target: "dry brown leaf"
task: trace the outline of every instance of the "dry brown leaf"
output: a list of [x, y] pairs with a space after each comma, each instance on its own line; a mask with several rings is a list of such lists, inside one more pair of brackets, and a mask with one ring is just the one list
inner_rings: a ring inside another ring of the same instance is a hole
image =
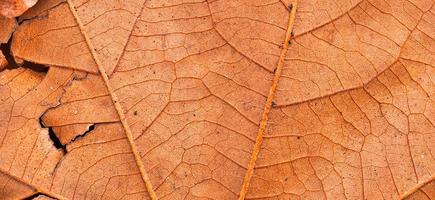
[[8, 63], [2, 52], [0, 52], [0, 71], [4, 69], [8, 64]]
[[107, 1], [51, 0], [41, 2], [22, 16], [12, 41], [12, 53], [15, 58], [51, 66], [46, 74], [25, 68], [9, 69], [0, 72], [0, 142], [0, 168], [5, 174], [47, 196], [62, 199], [307, 199], [434, 199], [435, 149], [435, 8], [432, 0], [307, 0], [298, 2], [290, 0], [219, 0], [167, 1], [153, 0]]
[[8, 39], [9, 40], [12, 33], [16, 27], [16, 21], [15, 19], [11, 19], [1, 16], [0, 17], [0, 28], [1, 26], [0, 33], [0, 43], [7, 43]]
[[5, 17], [11, 18], [19, 16], [27, 10], [36, 4], [38, 0], [1, 0], [0, 3], [0, 15], [7, 16]]
[[0, 191], [0, 195], [1, 199], [7, 200], [24, 199], [30, 196], [36, 192], [35, 190], [27, 185], [16, 180], [8, 175], [3, 173], [4, 172], [0, 172], [0, 186], [1, 190]]
[[435, 182], [432, 182], [420, 188], [414, 193], [410, 195], [407, 199], [408, 200], [430, 200], [434, 198], [435, 196], [435, 190], [433, 189], [435, 186], [434, 187]]

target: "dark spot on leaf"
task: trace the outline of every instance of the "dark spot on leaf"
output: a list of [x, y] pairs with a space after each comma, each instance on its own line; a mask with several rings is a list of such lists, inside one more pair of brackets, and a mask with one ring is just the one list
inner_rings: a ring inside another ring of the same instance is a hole
[[289, 11], [292, 11], [293, 7], [292, 3], [291, 5], [290, 3], [288, 6]]

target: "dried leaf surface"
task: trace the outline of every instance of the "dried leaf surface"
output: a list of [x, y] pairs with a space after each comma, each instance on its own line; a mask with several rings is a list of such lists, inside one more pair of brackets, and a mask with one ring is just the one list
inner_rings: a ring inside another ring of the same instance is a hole
[[6, 200], [23, 199], [27, 197], [32, 195], [35, 191], [34, 189], [23, 183], [16, 180], [8, 175], [3, 173], [4, 172], [0, 172], [0, 186], [1, 190], [0, 191], [0, 195], [2, 200]]
[[0, 43], [7, 43], [12, 33], [16, 27], [16, 21], [15, 19], [11, 19], [1, 16], [0, 17], [0, 28], [1, 26], [0, 33]]
[[36, 4], [38, 0], [4, 0], [0, 1], [0, 15], [5, 16], [9, 18], [17, 17], [23, 13], [31, 7]]
[[8, 64], [8, 63], [2, 52], [0, 52], [0, 71], [4, 69]]
[[[161, 199], [236, 199], [244, 190], [242, 186], [251, 183], [245, 199], [396, 199], [410, 195], [410, 199], [425, 195], [430, 199], [434, 189], [432, 182], [435, 170], [435, 116], [434, 103], [435, 51], [434, 2], [425, 0], [301, 1], [296, 14], [293, 37], [287, 52], [281, 50], [289, 22], [289, 1], [216, 0], [212, 1], [111, 1], [58, 1], [52, 0], [37, 5], [23, 16], [24, 21], [14, 34], [12, 49], [14, 57], [52, 66], [46, 75], [26, 69], [6, 70], [1, 72], [5, 111], [0, 115], [3, 126], [0, 168], [20, 180], [45, 191], [49, 196], [70, 199], [118, 199], [143, 199], [154, 193]], [[261, 115], [265, 111], [269, 117], [252, 179], [245, 178], [253, 152], [258, 130], [266, 119]], [[281, 63], [283, 67], [273, 103], [268, 101], [270, 88]], [[65, 150], [59, 150], [51, 143], [47, 128], [41, 128], [38, 119], [42, 114], [42, 125], [51, 128]], [[274, 106], [270, 112], [266, 108], [269, 103]], [[147, 175], [139, 173], [143, 166]], [[152, 191], [146, 189], [145, 185], [152, 185]], [[131, 131], [133, 142], [128, 139]]]
[[407, 198], [407, 199], [412, 200], [429, 200], [434, 199], [435, 195], [435, 189], [434, 191], [435, 185], [434, 187], [435, 182], [432, 182], [422, 187], [414, 193]]
[[0, 73], [1, 113], [2, 113], [0, 122], [1, 131], [0, 138], [1, 144], [0, 153], [2, 158], [0, 163], [1, 169], [18, 178], [22, 181], [34, 186], [40, 191], [49, 191], [53, 197], [62, 198], [55, 195], [60, 194], [72, 199], [76, 194], [79, 198], [85, 195], [115, 198], [122, 196], [131, 197], [131, 199], [137, 199], [146, 195], [132, 155], [122, 129], [118, 124], [102, 124], [97, 126], [91, 135], [66, 147], [64, 151], [55, 147], [49, 137], [48, 128], [42, 128], [38, 120], [39, 116], [49, 108], [59, 105], [60, 98], [64, 90], [76, 76], [73, 71], [52, 66], [46, 75], [28, 69], [6, 70]]
[[[400, 56], [392, 61], [391, 67], [383, 65], [382, 72], [362, 87], [345, 91], [325, 97], [301, 103], [294, 104], [291, 100], [279, 98], [297, 98], [297, 96], [278, 92], [277, 97], [279, 108], [273, 109], [270, 114], [267, 132], [257, 164], [250, 195], [251, 198], [291, 198], [292, 195], [304, 198], [350, 199], [356, 197], [396, 199], [411, 190], [418, 184], [432, 180], [435, 169], [434, 147], [435, 141], [433, 135], [435, 130], [434, 91], [433, 78], [435, 74], [433, 66], [433, 47], [422, 48], [422, 45], [433, 43], [435, 34], [434, 24], [427, 23], [435, 18], [433, 9], [424, 14], [411, 32], [405, 35], [407, 39], [402, 46], [397, 46]], [[284, 71], [278, 89], [295, 92], [304, 90], [305, 86], [297, 89], [287, 82]], [[339, 32], [339, 18], [331, 27], [325, 26], [315, 31], [322, 35], [322, 29], [329, 29], [333, 33]], [[288, 52], [288, 56], [300, 55], [298, 53], [291, 54], [292, 50], [299, 51], [298, 38], [295, 38], [295, 44]], [[297, 65], [298, 61], [288, 61], [290, 70], [298, 67], [303, 69], [305, 65]], [[310, 42], [314, 48], [319, 49], [318, 43]], [[319, 79], [328, 78], [327, 74], [323, 74]], [[336, 34], [336, 41], [343, 39]], [[334, 45], [324, 43], [331, 49]], [[314, 70], [304, 76], [313, 75]], [[358, 46], [357, 42], [347, 43]], [[370, 39], [374, 39], [378, 36], [374, 34]], [[306, 101], [305, 96], [298, 101]], [[318, 86], [331, 86], [322, 83]], [[357, 78], [351, 78], [353, 84]], [[344, 56], [329, 61], [336, 61]], [[377, 56], [383, 55], [378, 51]], [[346, 24], [346, 28], [353, 27]], [[338, 64], [330, 66], [344, 66]], [[352, 35], [340, 33], [345, 36]], [[304, 52], [301, 56], [309, 54]], [[292, 105], [279, 105], [287, 103]], [[372, 49], [369, 53], [376, 52]], [[347, 20], [348, 16], [342, 17]]]

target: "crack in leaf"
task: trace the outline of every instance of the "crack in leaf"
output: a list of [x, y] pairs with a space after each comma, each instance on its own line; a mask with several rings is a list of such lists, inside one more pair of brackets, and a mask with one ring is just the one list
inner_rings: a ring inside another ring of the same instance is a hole
[[156, 195], [153, 189], [152, 184], [149, 179], [138, 150], [135, 143], [134, 144], [134, 139], [129, 126], [127, 122], [126, 123], [126, 118], [123, 110], [120, 104], [116, 95], [110, 85], [108, 77], [106, 71], [101, 64], [100, 60], [98, 59], [96, 51], [91, 42], [87, 34], [84, 30], [83, 25], [79, 18], [73, 3], [71, 0], [67, 0], [70, 9], [79, 27], [82, 34], [86, 41], [86, 42], [94, 60], [97, 64], [98, 69], [103, 79], [117, 112], [124, 129], [129, 142], [129, 144], [134, 155], [136, 163], [138, 167], [141, 174], [143, 180], [147, 188], [148, 193], [153, 200], [157, 199]]

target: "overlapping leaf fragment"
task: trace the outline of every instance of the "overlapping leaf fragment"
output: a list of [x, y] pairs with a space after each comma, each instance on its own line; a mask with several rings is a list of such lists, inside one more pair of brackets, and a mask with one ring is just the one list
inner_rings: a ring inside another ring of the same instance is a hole
[[42, 128], [38, 118], [48, 109], [59, 106], [60, 98], [75, 77], [82, 77], [69, 69], [51, 67], [47, 75], [27, 69], [6, 70], [0, 73], [0, 92], [1, 96], [0, 135], [0, 153], [1, 157], [0, 162], [1, 169], [27, 183], [45, 191], [49, 191], [53, 193], [69, 199], [89, 197], [116, 198], [123, 197], [133, 199], [143, 199], [146, 195], [143, 184], [121, 126], [117, 123], [113, 124], [101, 124], [96, 127], [92, 135], [76, 140], [74, 144], [67, 145], [65, 152], [55, 147], [49, 137], [48, 128]]
[[15, 19], [11, 19], [1, 16], [0, 17], [0, 27], [1, 25], [0, 34], [0, 43], [7, 43], [10, 37], [17, 25]]
[[[190, 198], [208, 195], [214, 198], [236, 198], [242, 181], [260, 116], [272, 75], [267, 69], [272, 71], [278, 58], [279, 50], [279, 39], [275, 40], [273, 55], [269, 55], [269, 64], [261, 66], [239, 52], [235, 46], [242, 45], [240, 51], [247, 51], [248, 43], [257, 42], [257, 49], [268, 50], [269, 42], [254, 38], [235, 38], [228, 42], [223, 35], [230, 35], [234, 28], [230, 30], [224, 29], [228, 23], [239, 23], [249, 27], [250, 19], [239, 20], [227, 19], [220, 14], [225, 8], [225, 2], [215, 2], [210, 5], [206, 2], [175, 5], [162, 7], [163, 2], [149, 2], [139, 18], [121, 59], [110, 79], [112, 86], [119, 97], [126, 114], [149, 174], [159, 196], [169, 198]], [[73, 85], [67, 91], [63, 105], [46, 113], [43, 120], [53, 127], [84, 123], [98, 123], [117, 120], [116, 116], [105, 113], [91, 112], [84, 114], [78, 107], [85, 105], [89, 107], [105, 109], [110, 102], [104, 93], [92, 94], [102, 90], [94, 89], [89, 92], [80, 92], [82, 87]], [[270, 31], [262, 33], [265, 40], [269, 38], [282, 38], [285, 30], [287, 10], [281, 3], [277, 2], [272, 6], [262, 6], [258, 1], [252, 4], [260, 4], [259, 8], [250, 8], [251, 16], [259, 10], [265, 13], [273, 8], [280, 10], [285, 18], [273, 26], [269, 23], [256, 22], [250, 31], [268, 29], [255, 27], [260, 25], [270, 27]], [[203, 152], [204, 158], [198, 160], [197, 152]], [[83, 80], [84, 85], [89, 85], [89, 81]], [[216, 15], [216, 22], [210, 11]], [[139, 59], [145, 56], [149, 59]], [[184, 183], [180, 180], [189, 180]], [[55, 119], [68, 119], [62, 121]]]
[[0, 198], [3, 200], [8, 200], [23, 199], [35, 193], [34, 189], [23, 183], [16, 180], [12, 177], [11, 177], [7, 174], [0, 172], [0, 189], [1, 187], [0, 194]]
[[[47, 17], [33, 21], [31, 27], [25, 26], [21, 27], [26, 30], [18, 32], [24, 35], [19, 35], [14, 47], [16, 56], [31, 59], [35, 62], [44, 63], [75, 68], [91, 72], [97, 72], [97, 68], [95, 62], [91, 57], [90, 52], [70, 11], [67, 4], [61, 0], [52, 0], [44, 3], [32, 10], [30, 14], [25, 14], [24, 18], [34, 17], [40, 15], [45, 12], [49, 13]], [[144, 0], [134, 1], [121, 1], [110, 0], [102, 2], [94, 0], [92, 1], [84, 1], [79, 0], [75, 1], [76, 9], [81, 18], [85, 27], [85, 31], [89, 36], [108, 74], [111, 74], [119, 60], [124, 49], [124, 47], [129, 38], [134, 25], [143, 5]], [[35, 49], [41, 50], [36, 54]]]
[[435, 189], [434, 191], [435, 185], [434, 187], [435, 182], [433, 180], [432, 182], [425, 185], [412, 194], [408, 197], [405, 199], [410, 200], [430, 200], [434, 198], [435, 196]]
[[0, 15], [10, 18], [16, 17], [20, 15], [37, 3], [38, 0], [2, 0], [0, 3]]
[[[6, 44], [9, 40], [12, 34], [15, 29], [17, 24], [15, 19], [9, 19], [5, 17], [1, 16], [0, 17], [0, 46], [1, 44], [0, 49], [5, 49], [2, 47], [7, 45]], [[8, 64], [8, 62], [5, 56], [1, 50], [0, 53], [0, 71], [4, 69]]]

